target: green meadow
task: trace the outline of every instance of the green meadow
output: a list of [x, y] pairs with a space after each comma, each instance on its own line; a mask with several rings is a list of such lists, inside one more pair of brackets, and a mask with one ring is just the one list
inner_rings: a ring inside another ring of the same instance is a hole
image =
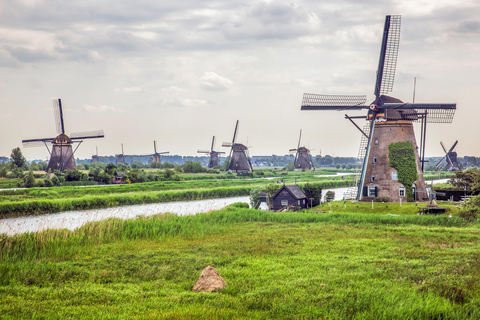
[[[168, 214], [123, 221], [114, 219], [88, 224], [74, 231], [60, 230], [0, 237], [0, 318], [6, 319], [321, 319], [480, 319], [480, 266], [479, 223], [466, 221], [456, 216], [455, 207], [449, 209], [454, 215], [417, 215], [415, 204], [400, 205], [374, 203], [374, 209], [368, 204], [335, 202], [331, 208], [327, 205], [302, 212], [276, 213], [243, 208], [244, 204], [236, 204], [215, 212], [183, 217]], [[211, 293], [196, 293], [191, 290], [202, 269], [212, 264], [228, 284], [224, 290]]]

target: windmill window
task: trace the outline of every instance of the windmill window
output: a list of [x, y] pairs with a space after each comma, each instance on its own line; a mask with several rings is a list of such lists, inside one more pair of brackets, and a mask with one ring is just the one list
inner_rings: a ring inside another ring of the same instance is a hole
[[374, 154], [373, 161], [373, 163], [376, 163], [377, 162], [377, 158]]
[[398, 180], [398, 173], [396, 172], [392, 172], [392, 180]]
[[375, 177], [373, 174], [371, 177], [371, 182], [374, 182]]
[[281, 200], [281, 205], [283, 206], [287, 206], [288, 204], [288, 200]]
[[405, 197], [405, 187], [399, 187], [399, 197]]
[[377, 195], [377, 187], [375, 186], [368, 186], [368, 197], [376, 197]]
[[377, 145], [379, 144], [379, 140], [380, 139], [376, 138], [374, 143]]

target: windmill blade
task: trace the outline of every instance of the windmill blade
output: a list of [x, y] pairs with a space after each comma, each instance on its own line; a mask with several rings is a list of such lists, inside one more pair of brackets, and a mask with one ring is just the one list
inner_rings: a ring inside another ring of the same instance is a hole
[[93, 130], [95, 131], [81, 132], [73, 133], [70, 135], [70, 139], [77, 139], [75, 140], [83, 139], [102, 138], [104, 137], [104, 133], [103, 130]]
[[153, 143], [154, 141], [154, 153], [156, 154], [157, 153], [156, 148], [156, 142], [154, 139]]
[[197, 153], [203, 153], [210, 154], [211, 151], [205, 150], [197, 150]]
[[45, 146], [45, 143], [48, 143], [52, 141], [54, 139], [52, 138], [53, 139], [38, 140], [40, 139], [30, 140], [23, 140], [22, 142], [22, 146], [26, 148], [41, 147]]
[[448, 153], [446, 148], [445, 147], [444, 143], [443, 142], [442, 140], [440, 143], [442, 147], [442, 148], [446, 154]]
[[224, 154], [227, 152], [222, 152], [224, 151], [220, 152], [213, 151], [217, 154]]
[[212, 139], [211, 151], [213, 151], [215, 148], [216, 137], [214, 135]]
[[453, 146], [449, 149], [448, 153], [452, 152], [458, 143], [458, 141], [457, 139]]
[[297, 149], [300, 148], [300, 143], [301, 139], [302, 129], [300, 129], [300, 133], [299, 138]]
[[222, 145], [222, 147], [232, 147], [232, 143], [230, 142], [223, 142]]
[[377, 99], [381, 95], [386, 94], [392, 91], [398, 54], [399, 43], [400, 39], [401, 17], [400, 15], [387, 15], [385, 21], [382, 43], [377, 73], [377, 77], [375, 87], [375, 95]]
[[237, 120], [234, 133], [232, 141], [232, 145], [235, 144], [236, 140], [239, 127], [239, 120]]
[[63, 117], [63, 112], [62, 108], [61, 99], [54, 99], [53, 102], [53, 107], [55, 119], [56, 129], [58, 134], [65, 134], [64, 124]]
[[158, 152], [155, 154], [168, 154], [171, 152]]
[[302, 103], [301, 110], [347, 110], [345, 109], [353, 110], [357, 110], [366, 109], [370, 106], [365, 105], [367, 99], [367, 95], [328, 95], [318, 94], [304, 93]]

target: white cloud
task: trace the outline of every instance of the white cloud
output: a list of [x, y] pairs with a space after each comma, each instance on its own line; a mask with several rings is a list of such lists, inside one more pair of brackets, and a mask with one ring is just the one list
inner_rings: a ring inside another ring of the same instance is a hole
[[226, 90], [230, 88], [233, 84], [233, 82], [227, 78], [223, 77], [219, 75], [214, 72], [205, 72], [200, 79], [200, 83], [201, 85], [204, 89], [213, 90]]
[[195, 107], [206, 106], [208, 102], [206, 100], [194, 99], [179, 99], [175, 98], [173, 99], [164, 99], [163, 101], [163, 105], [174, 106]]
[[98, 106], [94, 106], [86, 104], [83, 104], [83, 109], [89, 112], [96, 112], [94, 113], [103, 112], [117, 112], [117, 110], [115, 107], [103, 105]]

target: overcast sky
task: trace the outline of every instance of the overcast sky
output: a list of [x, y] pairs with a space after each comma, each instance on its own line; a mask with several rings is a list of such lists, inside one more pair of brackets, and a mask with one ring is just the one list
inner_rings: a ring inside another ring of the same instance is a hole
[[[98, 145], [100, 155], [120, 154], [122, 142], [126, 154], [147, 154], [153, 151], [153, 140], [157, 140], [157, 150], [182, 155], [196, 155], [197, 149], [208, 149], [213, 135], [217, 136], [217, 149], [222, 151], [221, 141], [231, 141], [236, 120], [240, 120], [239, 142], [249, 143], [251, 155], [285, 154], [298, 143], [299, 130], [303, 129], [301, 144], [311, 148], [314, 155], [357, 156], [361, 134], [344, 116], [345, 112], [329, 111], [300, 111], [303, 93], [346, 94], [365, 94], [372, 99], [384, 20], [387, 14], [402, 14], [402, 28], [395, 84], [392, 95], [406, 102], [412, 102], [414, 77], [417, 81], [415, 102], [458, 103], [453, 124], [430, 124], [427, 130], [427, 156], [442, 156], [441, 139], [448, 147], [458, 139], [458, 155], [480, 155], [479, 100], [480, 94], [480, 5], [477, 0], [349, 0], [289, 1], [211, 0], [193, 1], [43, 0], [0, 0], [0, 105], [2, 122], [0, 128], [0, 155], [9, 156], [12, 149], [21, 145], [21, 139], [55, 137], [56, 133], [51, 99], [62, 98], [66, 133], [103, 129], [106, 138], [84, 141], [77, 151], [76, 158], [90, 158]], [[27, 159], [47, 159], [48, 151], [43, 148], [21, 148]], [[350, 112], [349, 115], [363, 115], [367, 112]]]

